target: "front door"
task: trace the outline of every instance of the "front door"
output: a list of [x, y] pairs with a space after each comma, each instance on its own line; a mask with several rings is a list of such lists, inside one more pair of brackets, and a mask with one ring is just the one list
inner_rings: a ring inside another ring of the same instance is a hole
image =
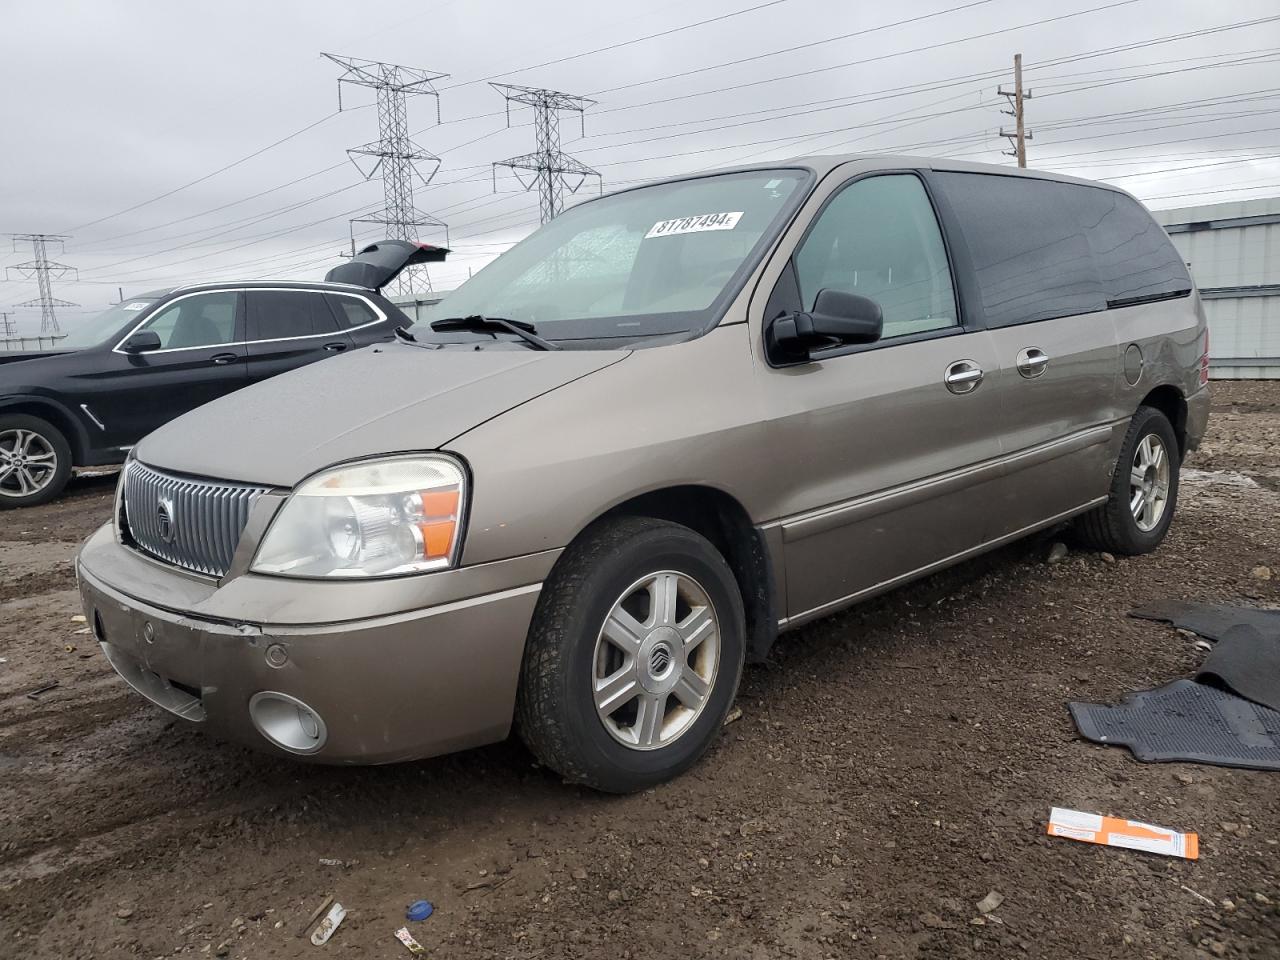
[[246, 385], [246, 353], [243, 343], [243, 295], [236, 291], [205, 291], [180, 296], [158, 308], [140, 329], [158, 334], [161, 346], [157, 350], [129, 354], [117, 349], [106, 355], [103, 369], [92, 372], [92, 410], [102, 424], [104, 447], [126, 447], [137, 443], [143, 436], [184, 413]]
[[917, 174], [906, 172], [863, 177], [840, 188], [818, 215], [780, 279], [766, 310], [766, 320], [790, 309], [811, 309], [819, 291], [834, 287], [878, 301], [884, 314], [883, 338], [873, 345], [829, 350], [804, 365], [761, 370], [761, 385], [771, 434], [767, 469], [779, 470], [784, 510], [779, 520], [784, 550], [788, 620], [801, 620], [866, 595], [980, 545], [982, 539], [984, 498], [995, 476], [999, 450], [999, 403], [985, 378], [999, 370], [988, 333], [961, 324], [947, 253], [928, 192]]

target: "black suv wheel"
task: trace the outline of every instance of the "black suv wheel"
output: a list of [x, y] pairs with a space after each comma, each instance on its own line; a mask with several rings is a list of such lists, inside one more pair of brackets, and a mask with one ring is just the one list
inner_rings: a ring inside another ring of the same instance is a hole
[[51, 500], [63, 490], [71, 474], [72, 457], [68, 441], [55, 426], [39, 418], [23, 414], [0, 415], [0, 509], [34, 506]]

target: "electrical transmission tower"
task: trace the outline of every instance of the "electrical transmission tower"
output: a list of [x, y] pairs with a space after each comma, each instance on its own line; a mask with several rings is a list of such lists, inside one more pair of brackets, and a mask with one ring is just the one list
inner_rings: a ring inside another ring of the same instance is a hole
[[[493, 164], [496, 190], [496, 167], [501, 166], [510, 167], [518, 180], [527, 191], [536, 185], [539, 193], [541, 223], [546, 224], [562, 211], [565, 192], [576, 193], [588, 177], [602, 177], [598, 172], [560, 150], [559, 116], [562, 111], [577, 111], [580, 115], [585, 133], [585, 110], [596, 101], [556, 91], [499, 83], [490, 84], [506, 98], [508, 122], [510, 126], [510, 106], [513, 102], [533, 107], [537, 149], [533, 152]], [[528, 183], [520, 176], [520, 169], [534, 174], [532, 181]], [[569, 181], [575, 177], [576, 181], [570, 186]]]
[[12, 314], [8, 312], [0, 312], [0, 329], [3, 333], [3, 337], [10, 340], [16, 336], [16, 331], [14, 322], [10, 319]]
[[1022, 84], [1022, 56], [1019, 52], [1014, 58], [1014, 91], [1007, 91], [998, 86], [998, 94], [1009, 99], [1011, 109], [1000, 112], [1015, 118], [1015, 131], [1006, 133], [1002, 125], [999, 135], [1010, 140], [1013, 150], [1003, 151], [1006, 155], [1016, 157], [1018, 168], [1026, 168], [1026, 150], [1025, 141], [1033, 139], [1032, 132], [1025, 130], [1025, 120], [1024, 101], [1033, 97], [1029, 89], [1024, 92]]
[[41, 334], [48, 335], [61, 333], [54, 308], [74, 306], [78, 304], [52, 297], [52, 280], [72, 275], [79, 276], [76, 268], [48, 260], [46, 246], [50, 242], [63, 244], [68, 237], [61, 235], [33, 234], [10, 234], [16, 251], [19, 242], [31, 242], [34, 253], [34, 260], [8, 267], [6, 272], [15, 271], [23, 279], [36, 279], [39, 294], [39, 298], [14, 305], [22, 307], [41, 307]]
[[[410, 67], [325, 53], [321, 55], [346, 69], [339, 79], [339, 109], [342, 109], [342, 84], [347, 83], [376, 90], [379, 127], [379, 139], [347, 151], [353, 163], [367, 180], [381, 172], [384, 199], [383, 208], [375, 214], [351, 220], [352, 226], [358, 223], [384, 224], [388, 238], [418, 242], [418, 228], [427, 227], [444, 230], [447, 244], [447, 226], [436, 218], [420, 211], [414, 206], [414, 179], [426, 185], [439, 169], [440, 159], [413, 141], [408, 133], [407, 100], [410, 95], [435, 96], [439, 123], [439, 96], [432, 83], [449, 75]], [[396, 280], [396, 292], [403, 295], [432, 289], [424, 264], [405, 269]], [[429, 175], [422, 175], [417, 164], [434, 164]]]

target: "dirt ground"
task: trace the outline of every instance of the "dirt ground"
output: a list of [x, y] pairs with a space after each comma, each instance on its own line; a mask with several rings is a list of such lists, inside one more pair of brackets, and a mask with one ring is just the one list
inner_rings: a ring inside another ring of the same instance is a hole
[[[1171, 538], [1152, 556], [1114, 561], [1075, 549], [1059, 564], [1046, 563], [1051, 537], [1018, 545], [783, 638], [766, 666], [749, 668], [739, 700], [743, 712], [698, 768], [678, 781], [637, 796], [614, 799], [560, 784], [513, 742], [433, 761], [383, 768], [329, 769], [273, 759], [181, 729], [115, 678], [81, 625], [70, 562], [78, 541], [109, 516], [112, 480], [82, 481], [59, 503], [0, 517], [0, 958], [159, 957], [188, 954], [253, 958], [408, 957], [393, 935], [410, 900], [430, 899], [437, 912], [412, 930], [432, 958], [888, 957], [1280, 957], [1280, 775], [1183, 764], [1149, 765], [1077, 738], [1065, 707], [1069, 699], [1109, 700], [1192, 673], [1202, 653], [1174, 629], [1125, 617], [1130, 608], [1163, 597], [1280, 605], [1280, 384], [1218, 384], [1209, 439], [1191, 460]], [[1190, 862], [1046, 837], [1045, 822], [1052, 805], [1143, 820], [1200, 833], [1201, 860]], [[329, 945], [314, 948], [296, 930], [329, 893], [349, 910]], [[984, 918], [974, 905], [992, 890], [1005, 901]], [[1251, 574], [1261, 564], [1277, 571], [1269, 582]]]

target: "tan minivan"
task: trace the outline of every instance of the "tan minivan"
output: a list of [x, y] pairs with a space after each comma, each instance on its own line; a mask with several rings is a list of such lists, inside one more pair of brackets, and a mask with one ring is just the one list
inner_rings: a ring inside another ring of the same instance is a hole
[[135, 690], [195, 726], [276, 752], [339, 764], [409, 760], [501, 740], [514, 726], [539, 760], [568, 778], [608, 791], [634, 791], [682, 772], [709, 747], [733, 701], [745, 661], [762, 659], [779, 633], [1037, 530], [1074, 518], [1085, 538], [1114, 553], [1139, 554], [1159, 545], [1174, 515], [1180, 461], [1202, 438], [1208, 413], [1206, 321], [1187, 269], [1162, 230], [1134, 198], [1106, 185], [1001, 167], [901, 157], [820, 157], [673, 179], [609, 195], [574, 207], [498, 258], [394, 343], [367, 348], [254, 386], [185, 415], [142, 440], [124, 469], [113, 522], [86, 541], [77, 564], [85, 611], [108, 660]]

